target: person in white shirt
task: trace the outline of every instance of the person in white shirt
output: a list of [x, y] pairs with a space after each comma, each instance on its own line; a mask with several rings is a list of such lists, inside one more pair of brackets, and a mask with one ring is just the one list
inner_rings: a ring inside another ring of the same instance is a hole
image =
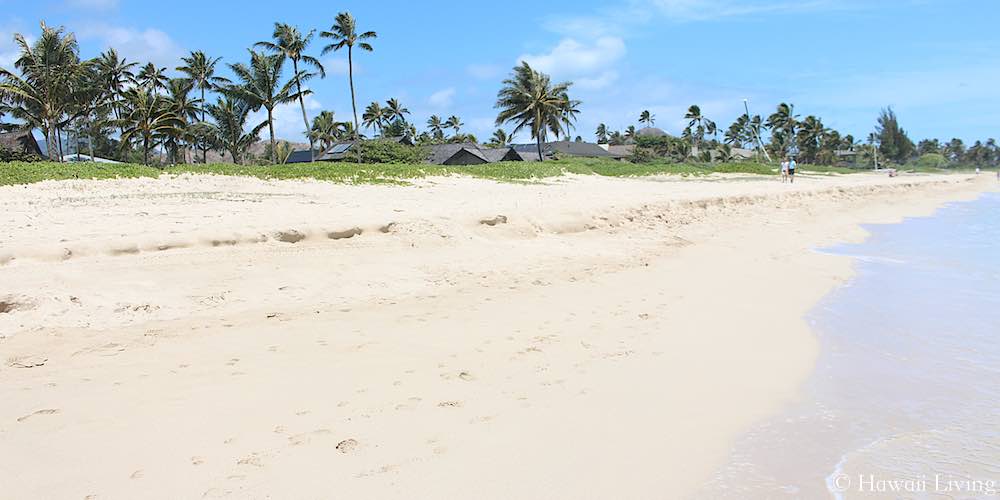
[[781, 179], [784, 184], [787, 181], [789, 164], [787, 160], [785, 160], [781, 162]]

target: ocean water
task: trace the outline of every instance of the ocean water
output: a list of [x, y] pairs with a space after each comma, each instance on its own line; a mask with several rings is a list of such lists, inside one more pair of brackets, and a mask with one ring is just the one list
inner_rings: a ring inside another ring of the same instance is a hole
[[856, 258], [857, 275], [849, 284], [832, 292], [808, 317], [821, 341], [821, 354], [814, 374], [801, 390], [801, 396], [781, 415], [761, 424], [736, 444], [731, 460], [699, 494], [698, 498], [852, 499], [856, 498], [957, 499], [1000, 499], [1000, 193], [988, 193], [975, 201], [950, 204], [929, 217], [907, 219], [900, 224], [870, 226], [871, 237], [863, 243], [821, 250]]

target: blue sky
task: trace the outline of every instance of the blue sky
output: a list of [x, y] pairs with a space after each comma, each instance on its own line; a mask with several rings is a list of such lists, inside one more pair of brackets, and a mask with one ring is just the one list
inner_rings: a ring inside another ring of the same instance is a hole
[[[559, 80], [574, 80], [573, 96], [584, 102], [575, 134], [590, 139], [598, 122], [618, 130], [635, 123], [641, 110], [650, 109], [657, 117], [656, 125], [676, 134], [683, 126], [683, 112], [691, 104], [699, 104], [707, 116], [725, 127], [743, 111], [743, 98], [749, 98], [752, 112], [767, 115], [779, 101], [794, 102], [797, 115], [818, 114], [826, 125], [861, 138], [867, 136], [881, 107], [892, 106], [913, 139], [958, 137], [968, 141], [1000, 136], [997, 126], [1000, 121], [1000, 2], [993, 0], [615, 0], [468, 2], [429, 0], [418, 2], [327, 1], [241, 2], [176, 0], [158, 4], [129, 0], [0, 0], [0, 66], [9, 67], [14, 54], [12, 33], [36, 34], [39, 20], [77, 32], [86, 58], [112, 45], [131, 60], [150, 61], [173, 68], [187, 51], [201, 49], [228, 62], [246, 61], [250, 44], [269, 37], [275, 20], [307, 29], [327, 30], [338, 10], [351, 10], [362, 29], [378, 31], [374, 52], [356, 57], [359, 106], [396, 96], [414, 113], [412, 118], [421, 128], [430, 114], [461, 116], [468, 131], [486, 140], [494, 128], [493, 104], [501, 79], [523, 58]], [[315, 94], [307, 100], [310, 114], [333, 109], [342, 121], [351, 116], [345, 54], [333, 53], [322, 57], [328, 71], [327, 79], [310, 82]], [[278, 111], [278, 136], [301, 141], [301, 120], [294, 107]], [[318, 56], [324, 41], [314, 43], [313, 53]]]

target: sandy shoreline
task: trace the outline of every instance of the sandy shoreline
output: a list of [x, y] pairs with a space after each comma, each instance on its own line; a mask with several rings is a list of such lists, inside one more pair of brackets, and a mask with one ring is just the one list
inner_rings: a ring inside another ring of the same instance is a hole
[[819, 298], [851, 276], [850, 260], [811, 252], [814, 247], [864, 238], [859, 225], [926, 213], [947, 200], [968, 199], [995, 185], [985, 176], [856, 176], [805, 176], [793, 187], [750, 177], [616, 179], [572, 176], [537, 185], [500, 184], [463, 178], [427, 179], [410, 188], [213, 177], [57, 182], [0, 188], [0, 300], [7, 304], [0, 316], [0, 482], [14, 498], [182, 498], [196, 497], [507, 498], [674, 498], [695, 491], [726, 458], [731, 442], [754, 422], [778, 411], [812, 369], [818, 346], [801, 317]]

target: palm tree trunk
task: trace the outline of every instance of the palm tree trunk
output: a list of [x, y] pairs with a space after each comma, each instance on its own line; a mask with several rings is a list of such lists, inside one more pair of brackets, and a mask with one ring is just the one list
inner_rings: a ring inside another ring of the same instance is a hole
[[[206, 115], [205, 89], [203, 86], [201, 89], [201, 124], [203, 125], [205, 121]], [[207, 148], [202, 140], [203, 164], [207, 164]]]
[[359, 127], [357, 112], [355, 92], [353, 77], [352, 46], [348, 46], [349, 66], [349, 81], [351, 93], [354, 124], [354, 139], [355, 143], [354, 146], [357, 151], [358, 163], [361, 164], [361, 150], [358, 133]]
[[314, 141], [312, 136], [310, 133], [310, 128], [302, 94], [301, 85], [301, 81], [299, 77], [299, 72], [297, 64], [297, 59], [292, 59], [293, 63], [293, 67], [296, 77], [296, 85], [300, 106], [305, 127], [305, 131], [310, 145], [310, 162], [314, 162]]
[[268, 122], [270, 138], [271, 154], [271, 164], [277, 164], [276, 150], [276, 146], [274, 130], [273, 123], [272, 108], [268, 108]]
[[58, 146], [59, 162], [62, 162], [64, 153], [63, 154], [62, 134], [60, 128], [56, 126], [56, 130]]
[[144, 165], [149, 165], [149, 151], [148, 138], [144, 137], [143, 140], [144, 161]]
[[544, 159], [542, 147], [542, 136], [543, 135], [539, 134], [536, 137], [536, 142], [539, 159], [540, 162], [544, 161]]

